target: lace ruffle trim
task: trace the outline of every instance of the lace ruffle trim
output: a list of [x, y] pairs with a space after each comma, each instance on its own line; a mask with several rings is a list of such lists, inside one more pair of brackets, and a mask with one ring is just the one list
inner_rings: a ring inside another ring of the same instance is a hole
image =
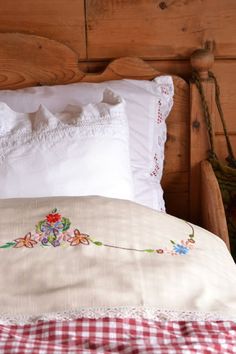
[[75, 135], [82, 138], [85, 137], [103, 137], [107, 136], [114, 137], [122, 135], [128, 135], [128, 129], [127, 122], [121, 114], [116, 114], [111, 121], [104, 119], [99, 120], [92, 125], [89, 121], [84, 121], [78, 124], [74, 125], [68, 125], [58, 122], [57, 126], [52, 129], [50, 128], [34, 132], [25, 130], [19, 131], [9, 134], [4, 137], [1, 137], [0, 142], [1, 151], [0, 154], [0, 162], [6, 158], [8, 154], [24, 145], [29, 145], [37, 143], [39, 144], [42, 143], [46, 144], [48, 148], [52, 148], [56, 144], [61, 142], [66, 138], [73, 138]]
[[182, 311], [166, 310], [153, 308], [135, 307], [101, 307], [97, 308], [81, 308], [77, 310], [49, 313], [38, 316], [0, 314], [0, 324], [7, 325], [15, 325], [13, 324], [21, 325], [35, 323], [39, 321], [65, 321], [83, 318], [97, 319], [104, 318], [124, 318], [145, 319], [159, 321], [236, 321], [236, 315], [232, 315], [220, 313], [212, 312]]

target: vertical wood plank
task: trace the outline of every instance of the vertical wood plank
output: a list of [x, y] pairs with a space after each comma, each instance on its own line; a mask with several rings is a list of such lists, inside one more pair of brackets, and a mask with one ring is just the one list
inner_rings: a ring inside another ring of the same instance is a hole
[[202, 201], [201, 206], [202, 226], [213, 233], [219, 236], [226, 244], [230, 251], [230, 245], [225, 213], [219, 185], [211, 165], [208, 161], [202, 161], [201, 166], [201, 191]]
[[[191, 83], [190, 86], [191, 106], [190, 139], [190, 217], [191, 221], [199, 225], [201, 221], [201, 211], [200, 213], [201, 203], [200, 199], [201, 193], [201, 168], [200, 163], [208, 157], [209, 143], [208, 135], [207, 131], [207, 127], [201, 105], [201, 99], [198, 91], [195, 85]], [[205, 94], [205, 97], [208, 104], [210, 114], [212, 119], [213, 131], [214, 136], [215, 108], [215, 89], [213, 81], [206, 81], [202, 83]]]

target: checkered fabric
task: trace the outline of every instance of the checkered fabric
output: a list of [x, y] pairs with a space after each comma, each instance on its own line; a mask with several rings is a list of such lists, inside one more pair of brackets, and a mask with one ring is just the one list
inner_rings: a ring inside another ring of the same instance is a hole
[[13, 353], [28, 354], [49, 354], [102, 353], [143, 354], [147, 353], [162, 354], [173, 354], [212, 353], [227, 354], [236, 353], [236, 323], [232, 322], [169, 322], [171, 321], [164, 322], [147, 320], [127, 319], [117, 319], [105, 318], [97, 320], [84, 318], [70, 321], [40, 321], [34, 324], [19, 326], [20, 325], [0, 326], [0, 353], [9, 354]]

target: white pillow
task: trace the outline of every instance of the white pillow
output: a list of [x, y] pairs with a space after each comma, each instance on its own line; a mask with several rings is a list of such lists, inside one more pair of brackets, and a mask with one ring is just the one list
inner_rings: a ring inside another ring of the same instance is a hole
[[70, 84], [61, 86], [41, 87], [28, 88], [14, 91], [0, 91], [0, 101], [6, 102], [12, 109], [21, 112], [32, 112], [37, 110], [40, 104], [44, 105], [50, 110], [54, 112], [58, 112], [64, 109], [67, 104], [86, 104], [99, 102], [102, 97], [103, 90], [107, 87], [114, 91], [125, 99], [130, 132], [130, 149], [131, 167], [133, 175], [135, 199], [136, 202], [158, 210], [165, 210], [163, 196], [163, 192], [160, 183], [162, 175], [164, 154], [164, 146], [166, 139], [166, 126], [165, 121], [172, 107], [174, 90], [173, 82], [171, 76], [161, 76], [152, 81], [140, 80], [123, 80], [107, 82], [97, 84], [87, 83]]
[[46, 107], [41, 105], [35, 113], [28, 114], [24, 113], [17, 113], [9, 108], [5, 103], [0, 103], [0, 198], [38, 197], [51, 196], [67, 196], [98, 195], [123, 199], [133, 200], [133, 192], [132, 175], [130, 167], [128, 122], [125, 114], [124, 101], [109, 90], [105, 90], [103, 101], [97, 104], [89, 104], [85, 106], [69, 106], [61, 113], [52, 114]]

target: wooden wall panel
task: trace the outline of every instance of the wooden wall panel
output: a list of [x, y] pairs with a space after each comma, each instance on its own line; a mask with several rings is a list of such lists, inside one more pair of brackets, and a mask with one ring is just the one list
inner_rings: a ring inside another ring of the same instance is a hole
[[64, 43], [79, 54], [81, 59], [86, 59], [86, 40], [85, 29], [84, 6], [84, 0], [23, 0], [19, 1], [15, 0], [2, 0], [0, 3], [0, 32], [21, 32], [44, 36], [58, 41]]
[[215, 41], [216, 45], [216, 55], [219, 57], [236, 57], [236, 0], [167, 0], [163, 1], [159, 0], [86, 0], [88, 51], [88, 57], [92, 59], [112, 58], [122, 56], [132, 55], [147, 58], [187, 58], [195, 48], [202, 47], [207, 40]]
[[[227, 122], [227, 126], [228, 130], [232, 134], [236, 134], [236, 60], [217, 60], [213, 68], [213, 70], [218, 80], [220, 87], [222, 107], [223, 107], [225, 118]], [[217, 133], [222, 132], [222, 127], [219, 119], [216, 119], [216, 123], [215, 127]], [[236, 150], [235, 153], [236, 155]]]

